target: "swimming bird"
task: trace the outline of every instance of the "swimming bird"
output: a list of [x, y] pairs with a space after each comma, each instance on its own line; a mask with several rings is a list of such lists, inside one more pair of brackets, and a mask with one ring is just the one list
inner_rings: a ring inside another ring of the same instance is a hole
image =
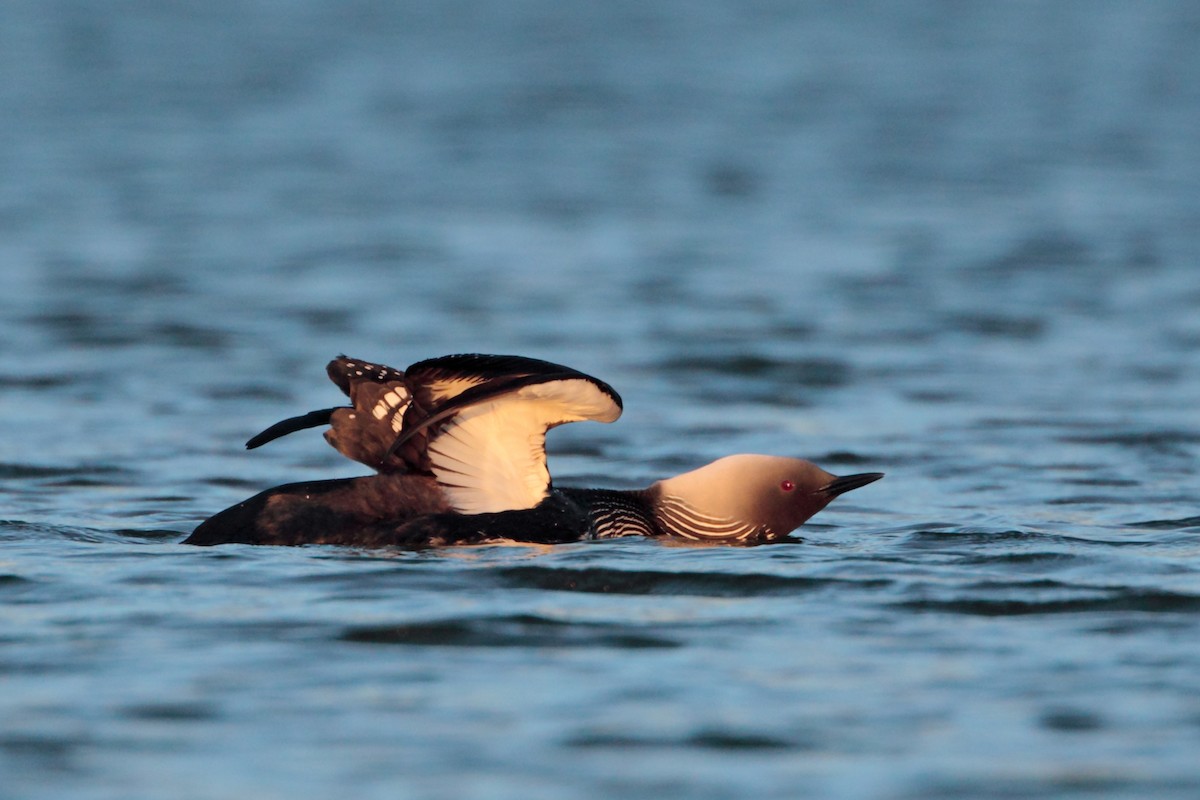
[[350, 398], [350, 405], [324, 409], [279, 421], [245, 443], [249, 450], [302, 429], [329, 424], [324, 438], [341, 453], [376, 470], [375, 475], [289, 484], [269, 489], [205, 520], [183, 543], [201, 545], [236, 543], [287, 545], [311, 544], [422, 547], [506, 540], [547, 544], [636, 535], [714, 544], [754, 545], [781, 541], [839, 495], [880, 479], [882, 472], [836, 476], [806, 460], [768, 455], [735, 454], [639, 490], [560, 488], [553, 486], [546, 464], [545, 437], [549, 428], [576, 421], [614, 422], [622, 412], [622, 398], [605, 382], [568, 367], [526, 357], [465, 354], [422, 360], [403, 371], [341, 355], [327, 365], [328, 376]]

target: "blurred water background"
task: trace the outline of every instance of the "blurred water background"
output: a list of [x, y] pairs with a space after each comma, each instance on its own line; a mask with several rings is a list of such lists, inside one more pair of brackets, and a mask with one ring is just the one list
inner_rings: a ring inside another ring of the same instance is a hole
[[[1191, 2], [550, 2], [6, 0], [0, 10], [0, 798], [940, 798], [1195, 798], [1200, 792], [1200, 7]], [[551, 468], [560, 484], [636, 487], [735, 451], [807, 456], [835, 472], [887, 471], [887, 479], [837, 501], [804, 530], [801, 546], [697, 549], [634, 541], [417, 553], [177, 545], [203, 517], [275, 483], [363, 473], [310, 432], [247, 454], [240, 444], [271, 421], [337, 401], [322, 365], [339, 352], [396, 365], [455, 351], [513, 352], [562, 362], [609, 380], [624, 396], [627, 413], [615, 426], [575, 425], [551, 434]]]

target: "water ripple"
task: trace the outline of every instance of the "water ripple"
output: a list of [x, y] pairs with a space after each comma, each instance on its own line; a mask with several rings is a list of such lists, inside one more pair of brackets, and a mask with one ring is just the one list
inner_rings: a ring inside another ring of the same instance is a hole
[[1157, 519], [1133, 522], [1128, 523], [1129, 527], [1141, 528], [1155, 530], [1195, 530], [1200, 531], [1200, 515], [1174, 519]]
[[802, 594], [838, 585], [877, 588], [890, 585], [891, 581], [883, 579], [856, 580], [805, 576], [785, 576], [759, 573], [679, 572], [648, 570], [625, 570], [594, 567], [585, 570], [532, 566], [517, 566], [498, 570], [497, 575], [504, 584], [515, 587], [560, 591], [638, 595], [668, 595], [714, 597], [746, 597]]
[[1107, 612], [1140, 612], [1174, 614], [1191, 613], [1200, 610], [1200, 596], [1165, 591], [1128, 589], [1099, 594], [1091, 597], [1040, 599], [991, 599], [976, 597], [968, 597], [949, 599], [926, 599], [908, 600], [895, 603], [894, 607], [921, 613], [936, 612], [988, 617]]
[[517, 647], [588, 648], [594, 647], [627, 649], [672, 648], [681, 646], [675, 639], [639, 632], [627, 625], [586, 622], [568, 622], [530, 614], [516, 614], [482, 618], [474, 617], [380, 625], [357, 626], [346, 628], [338, 637], [341, 641], [369, 644], [424, 646], [501, 648]]
[[705, 729], [683, 737], [657, 737], [639, 736], [623, 733], [596, 732], [577, 735], [566, 741], [567, 746], [581, 748], [628, 748], [640, 750], [653, 749], [696, 748], [720, 751], [761, 751], [808, 750], [816, 748], [811, 742], [751, 732], [716, 729]]

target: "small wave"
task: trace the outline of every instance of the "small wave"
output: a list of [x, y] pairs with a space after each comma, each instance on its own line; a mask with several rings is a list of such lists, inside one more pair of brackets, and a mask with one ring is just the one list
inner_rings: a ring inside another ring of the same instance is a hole
[[1179, 451], [1182, 446], [1200, 444], [1200, 432], [1180, 430], [1154, 430], [1152, 431], [1133, 431], [1087, 435], [1072, 435], [1059, 437], [1059, 441], [1070, 444], [1103, 445], [1162, 453], [1173, 453]]
[[1129, 527], [1157, 530], [1189, 530], [1193, 529], [1200, 530], [1200, 516], [1194, 516], [1175, 519], [1160, 519], [1140, 521], [1128, 523]]
[[1067, 270], [1091, 263], [1093, 259], [1091, 248], [1086, 241], [1067, 231], [1051, 229], [1027, 236], [1013, 245], [1008, 251], [990, 259], [985, 260], [973, 268], [981, 274], [997, 277], [1008, 277], [1043, 270]]
[[1106, 494], [1079, 494], [1047, 499], [1046, 504], [1052, 506], [1072, 506], [1077, 505], [1106, 507], [1121, 504], [1132, 504], [1140, 501], [1137, 497]]
[[1100, 478], [1077, 478], [1059, 479], [1059, 483], [1063, 484], [1074, 485], [1104, 487], [1129, 488], [1140, 486], [1141, 482], [1136, 480], [1115, 478]]
[[1082, 709], [1066, 707], [1056, 707], [1045, 710], [1040, 717], [1039, 722], [1040, 726], [1051, 731], [1074, 733], [1095, 731], [1105, 727], [1104, 720], [1098, 714]]
[[1200, 611], [1200, 596], [1189, 595], [1160, 591], [1125, 590], [1095, 596], [1046, 599], [984, 598], [926, 599], [904, 601], [893, 604], [894, 607], [917, 612], [937, 612], [978, 616], [1018, 616], [1027, 615], [1127, 611], [1159, 613], [1179, 613]]
[[215, 707], [206, 703], [166, 701], [125, 706], [120, 713], [128, 719], [157, 722], [176, 722], [180, 723], [204, 721], [215, 719], [218, 715]]
[[[1118, 548], [1143, 548], [1155, 544], [1141, 539], [1101, 538], [1094, 536], [1078, 536], [1042, 531], [1004, 530], [990, 531], [968, 528], [949, 530], [934, 530], [923, 528], [910, 533], [897, 545], [902, 548], [933, 551], [943, 548], [949, 553], [951, 549], [965, 558], [977, 557], [995, 561], [1032, 560], [1080, 557], [1080, 547], [1100, 546]], [[965, 551], [966, 546], [1013, 544], [1043, 546], [1044, 550], [1011, 550], [1000, 552], [993, 550], [973, 556]]]
[[821, 589], [834, 584], [847, 584], [855, 586], [877, 587], [890, 585], [891, 581], [879, 579], [849, 581], [844, 579], [750, 573], [682, 572], [596, 568], [581, 570], [534, 566], [517, 566], [500, 569], [497, 573], [504, 584], [515, 587], [549, 590], [636, 595], [662, 595], [720, 597], [749, 597], [767, 595], [793, 595]]
[[900, 544], [904, 547], [922, 549], [940, 547], [950, 544], [960, 547], [966, 545], [994, 544], [1004, 542], [1055, 543], [1064, 543], [1068, 538], [1061, 535], [1015, 529], [999, 530], [983, 530], [976, 528], [954, 528], [941, 530], [931, 526], [927, 526], [910, 532]]
[[77, 750], [89, 744], [89, 740], [83, 735], [61, 735], [30, 733], [7, 733], [0, 736], [0, 752], [21, 762], [31, 763], [39, 767], [55, 770], [66, 770], [70, 763], [70, 758]]
[[27, 390], [39, 391], [60, 389], [73, 383], [79, 379], [77, 375], [16, 375], [6, 374], [0, 376], [0, 389]]
[[105, 540], [105, 532], [94, 529], [29, 522], [22, 520], [0, 520], [0, 540], [59, 539], [87, 542], [97, 542]]
[[829, 467], [836, 466], [876, 465], [884, 463], [884, 457], [872, 455], [864, 455], [850, 451], [836, 450], [812, 459], [816, 463]]
[[116, 529], [109, 532], [112, 536], [124, 539], [137, 539], [156, 542], [169, 540], [182, 537], [186, 534], [178, 530], [164, 529]]
[[342, 641], [369, 644], [459, 647], [525, 647], [584, 648], [593, 647], [627, 649], [672, 648], [680, 646], [677, 641], [662, 636], [630, 631], [630, 627], [590, 622], [567, 622], [529, 614], [474, 618], [456, 618], [433, 621], [351, 627], [343, 630], [337, 638]]
[[641, 750], [649, 748], [670, 748], [689, 747], [725, 751], [767, 751], [813, 749], [813, 744], [774, 736], [746, 731], [733, 731], [718, 729], [705, 729], [684, 737], [674, 737], [656, 738], [618, 733], [598, 732], [579, 735], [566, 740], [567, 746], [579, 748], [635, 748]]
[[[25, 594], [31, 591], [38, 585], [36, 581], [21, 575], [10, 573], [0, 573], [0, 596], [10, 601], [14, 598]], [[0, 641], [5, 640], [0, 636]]]
[[58, 467], [18, 463], [0, 463], [0, 479], [42, 479], [53, 478], [72, 479], [93, 478], [98, 475], [126, 474], [127, 471], [115, 466], [104, 466], [100, 465], [86, 466]]
[[11, 520], [0, 520], [0, 540], [22, 541], [55, 539], [91, 543], [111, 543], [126, 542], [132, 539], [153, 542], [164, 541], [183, 536], [180, 531], [163, 529], [107, 529]]
[[1042, 338], [1046, 332], [1047, 324], [1045, 319], [1032, 316], [1016, 316], [982, 312], [951, 314], [942, 321], [945, 327], [952, 330], [984, 337], [1021, 340], [1033, 340]]
[[851, 368], [847, 362], [826, 358], [799, 358], [787, 359], [759, 354], [736, 353], [728, 355], [700, 355], [669, 358], [661, 363], [662, 371], [674, 373], [704, 373], [743, 378], [776, 380], [785, 385], [796, 385], [814, 388], [834, 388], [849, 384], [851, 377]]
[[1006, 552], [979, 554], [967, 554], [956, 560], [955, 563], [967, 566], [997, 565], [1008, 566], [1032, 566], [1057, 562], [1080, 561], [1082, 557], [1073, 553], [1057, 551], [1025, 551], [1023, 552]]
[[200, 482], [204, 485], [242, 490], [249, 490], [258, 491], [262, 489], [260, 481], [250, 479], [226, 477], [227, 476], [213, 476], [215, 477], [203, 478]]

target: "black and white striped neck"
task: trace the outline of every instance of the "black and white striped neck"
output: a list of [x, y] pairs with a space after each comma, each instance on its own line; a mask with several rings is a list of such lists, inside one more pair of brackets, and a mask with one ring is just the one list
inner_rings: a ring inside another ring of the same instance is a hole
[[591, 521], [591, 529], [588, 538], [601, 539], [635, 536], [653, 537], [664, 535], [663, 531], [657, 526], [650, 499], [645, 491], [597, 489], [572, 489], [560, 490], [570, 498], [584, 507]]
[[659, 527], [666, 535], [699, 542], [752, 543], [774, 540], [778, 537], [764, 527], [744, 521], [713, 516], [700, 511], [678, 497], [661, 495], [654, 505], [655, 516]]
[[566, 496], [583, 507], [591, 521], [591, 529], [588, 538], [603, 539], [629, 536], [668, 537], [697, 542], [715, 542], [751, 544], [777, 540], [779, 536], [765, 528], [747, 522], [720, 518], [700, 512], [679, 498], [664, 495], [656, 488], [645, 490], [561, 489]]

